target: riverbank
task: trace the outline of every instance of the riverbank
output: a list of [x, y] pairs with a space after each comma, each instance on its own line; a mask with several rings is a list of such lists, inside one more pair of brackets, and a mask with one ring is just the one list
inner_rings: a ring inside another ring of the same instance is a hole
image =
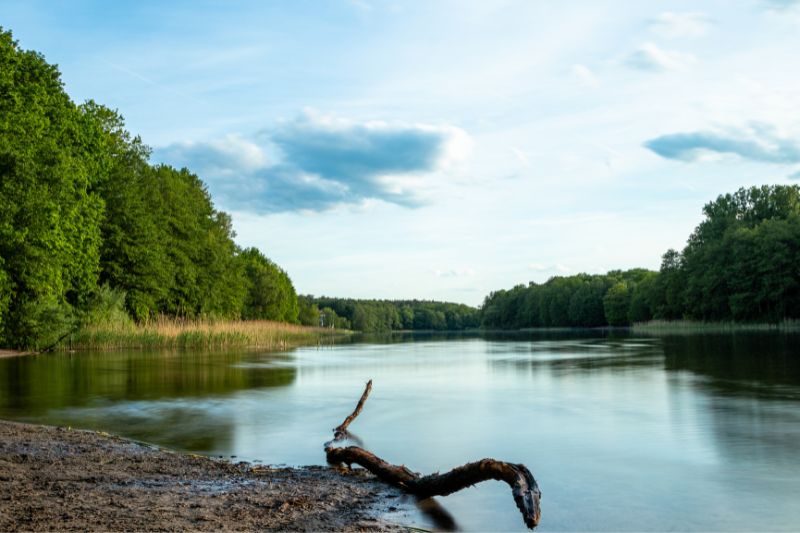
[[65, 530], [117, 531], [124, 530], [183, 530], [206, 531], [232, 530], [351, 531], [406, 531], [403, 527], [386, 520], [385, 516], [393, 514], [399, 518], [406, 510], [401, 493], [362, 470], [349, 471], [324, 467], [280, 468], [263, 467], [171, 452], [102, 433], [0, 421], [0, 531]]
[[785, 320], [775, 323], [722, 322], [707, 322], [687, 320], [654, 320], [647, 322], [634, 324], [629, 328], [633, 333], [662, 334], [690, 334], [713, 333], [760, 332], [793, 332], [800, 331], [800, 320]]
[[26, 355], [30, 355], [32, 352], [19, 351], [15, 350], [5, 349], [0, 349], [0, 359], [10, 357], [17, 357]]
[[335, 338], [350, 335], [350, 331], [305, 326], [265, 320], [233, 320], [227, 321], [189, 320], [162, 317], [142, 324], [135, 324], [131, 322], [92, 324], [65, 338], [58, 348], [66, 350], [109, 350], [125, 348], [160, 349], [199, 349], [241, 347], [271, 350], [283, 350], [301, 346], [332, 342]]

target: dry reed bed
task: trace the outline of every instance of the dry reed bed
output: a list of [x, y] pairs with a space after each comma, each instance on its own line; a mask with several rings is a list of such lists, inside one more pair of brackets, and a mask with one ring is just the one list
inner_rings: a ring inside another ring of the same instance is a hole
[[643, 323], [634, 324], [631, 329], [635, 332], [640, 333], [666, 334], [677, 333], [681, 334], [690, 333], [728, 333], [741, 332], [800, 331], [800, 320], [787, 320], [775, 323], [718, 322], [706, 322], [686, 320], [675, 320], [671, 321], [661, 320], [655, 320]]
[[188, 320], [161, 317], [142, 324], [95, 324], [85, 327], [64, 341], [63, 349], [169, 348], [208, 348], [231, 347], [253, 347], [269, 349], [285, 349], [301, 345], [312, 344], [335, 335], [343, 335], [350, 332], [303, 326], [264, 320], [240, 321]]

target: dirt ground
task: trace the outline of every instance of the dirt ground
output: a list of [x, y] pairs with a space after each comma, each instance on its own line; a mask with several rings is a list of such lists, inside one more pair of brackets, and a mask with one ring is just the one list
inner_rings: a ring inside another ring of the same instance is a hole
[[11, 357], [16, 357], [26, 355], [28, 355], [32, 352], [26, 352], [4, 349], [0, 349], [0, 358]]
[[36, 530], [149, 531], [199, 530], [384, 531], [404, 531], [408, 529], [393, 523], [392, 514], [402, 517], [408, 504], [397, 490], [381, 483], [363, 470], [349, 471], [321, 467], [291, 468], [270, 468], [175, 453], [101, 433], [0, 421], [0, 531]]

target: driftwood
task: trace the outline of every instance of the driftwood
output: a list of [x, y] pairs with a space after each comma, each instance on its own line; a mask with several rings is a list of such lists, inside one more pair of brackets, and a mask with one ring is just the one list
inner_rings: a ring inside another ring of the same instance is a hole
[[487, 458], [455, 468], [444, 474], [437, 473], [425, 476], [413, 472], [406, 467], [390, 464], [374, 454], [358, 446], [337, 447], [333, 445], [348, 436], [347, 429], [350, 424], [361, 412], [372, 387], [370, 379], [353, 413], [347, 417], [341, 425], [334, 429], [334, 440], [327, 442], [324, 446], [328, 462], [332, 464], [358, 464], [371, 472], [379, 478], [404, 490], [420, 498], [427, 498], [435, 496], [445, 496], [483, 481], [492, 479], [505, 482], [511, 487], [514, 500], [528, 528], [534, 528], [540, 520], [540, 506], [541, 492], [531, 473], [524, 465], [505, 462]]
[[334, 440], [342, 440], [346, 435], [347, 429], [350, 424], [361, 412], [372, 388], [372, 380], [370, 379], [367, 383], [365, 389], [354, 410], [338, 427], [334, 428]]

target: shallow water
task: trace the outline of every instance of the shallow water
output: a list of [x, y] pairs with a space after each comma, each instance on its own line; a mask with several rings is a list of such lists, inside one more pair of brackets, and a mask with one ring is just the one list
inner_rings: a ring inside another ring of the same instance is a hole
[[[367, 379], [374, 379], [374, 390], [363, 412], [350, 428], [366, 447], [386, 459], [426, 474], [487, 456], [527, 464], [543, 490], [541, 531], [588, 530], [606, 531], [677, 530], [706, 531], [799, 530], [800, 521], [800, 335], [767, 334], [659, 337], [563, 335], [395, 336], [333, 346], [304, 348], [289, 352], [156, 353], [134, 352], [88, 353], [0, 359], [0, 418], [99, 429], [182, 450], [250, 461], [296, 465], [325, 463], [322, 445], [355, 404]], [[507, 487], [492, 481], [438, 500], [461, 530], [525, 530]], [[410, 519], [424, 528], [436, 525], [422, 513]]]

